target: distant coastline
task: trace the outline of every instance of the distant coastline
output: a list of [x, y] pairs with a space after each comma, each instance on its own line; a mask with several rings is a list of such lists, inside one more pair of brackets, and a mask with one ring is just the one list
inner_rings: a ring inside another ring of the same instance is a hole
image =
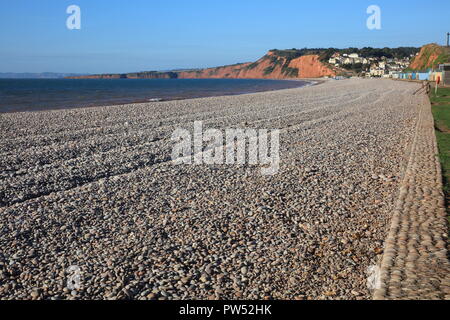
[[88, 76], [87, 74], [73, 73], [56, 73], [52, 72], [32, 73], [24, 73], [6, 72], [2, 72], [4, 73], [0, 73], [0, 79], [60, 79], [70, 77], [77, 77]]
[[255, 62], [237, 63], [237, 64], [201, 69], [162, 71], [148, 71], [128, 73], [117, 73], [66, 77], [72, 79], [276, 79], [280, 80], [293, 79], [307, 79], [311, 78], [332, 77], [338, 75], [338, 70], [324, 62], [316, 51], [309, 51], [293, 49], [291, 50], [271, 50], [261, 58]]

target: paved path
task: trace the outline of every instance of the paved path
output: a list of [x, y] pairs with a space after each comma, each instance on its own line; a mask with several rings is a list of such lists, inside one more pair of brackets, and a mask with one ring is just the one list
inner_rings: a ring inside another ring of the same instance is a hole
[[450, 267], [446, 247], [446, 241], [448, 232], [442, 187], [441, 168], [437, 156], [438, 152], [434, 129], [434, 123], [430, 104], [427, 97], [422, 95], [417, 102], [421, 105], [414, 141], [411, 149], [410, 158], [404, 175], [392, 220], [390, 231], [385, 244], [385, 250], [381, 265], [381, 286], [374, 294], [374, 299], [450, 299]]

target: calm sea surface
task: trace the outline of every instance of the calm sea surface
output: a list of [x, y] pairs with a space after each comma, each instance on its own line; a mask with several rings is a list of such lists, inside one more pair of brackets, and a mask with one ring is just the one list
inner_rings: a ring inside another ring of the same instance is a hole
[[29, 111], [94, 106], [120, 104], [151, 101], [153, 99], [170, 100], [224, 95], [232, 95], [299, 87], [307, 85], [307, 82], [301, 81], [272, 80], [234, 79], [121, 79], [114, 80], [92, 79], [0, 79], [0, 112]]

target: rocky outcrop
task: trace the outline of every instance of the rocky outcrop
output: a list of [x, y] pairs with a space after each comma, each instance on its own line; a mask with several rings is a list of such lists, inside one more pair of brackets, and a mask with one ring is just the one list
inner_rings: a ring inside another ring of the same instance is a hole
[[74, 79], [117, 79], [121, 78], [136, 79], [160, 79], [164, 78], [171, 79], [175, 78], [184, 79], [221, 79], [225, 78], [234, 79], [287, 79], [310, 78], [317, 78], [327, 76], [335, 76], [337, 71], [330, 66], [326, 65], [320, 61], [319, 55], [301, 55], [297, 50], [271, 50], [264, 57], [253, 63], [245, 63], [205, 69], [167, 72], [155, 72], [157, 71], [123, 74], [114, 74], [94, 75], [82, 77], [70, 77]]
[[446, 63], [450, 62], [450, 49], [440, 46], [436, 44], [429, 44], [422, 47], [418, 55], [414, 58], [409, 67], [409, 69], [414, 70], [426, 70], [430, 68], [437, 68], [439, 64]]

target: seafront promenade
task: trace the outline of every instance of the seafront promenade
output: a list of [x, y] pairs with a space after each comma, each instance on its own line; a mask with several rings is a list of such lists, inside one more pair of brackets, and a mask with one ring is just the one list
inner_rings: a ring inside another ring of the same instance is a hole
[[447, 247], [448, 229], [447, 214], [444, 201], [441, 167], [438, 156], [438, 151], [434, 129], [434, 122], [428, 97], [422, 93], [415, 102], [420, 107], [416, 128], [415, 136], [412, 144], [406, 169], [400, 185], [400, 191], [393, 214], [390, 231], [385, 244], [385, 250], [381, 266], [381, 286], [375, 291], [374, 299], [393, 299], [450, 300], [450, 267]]

